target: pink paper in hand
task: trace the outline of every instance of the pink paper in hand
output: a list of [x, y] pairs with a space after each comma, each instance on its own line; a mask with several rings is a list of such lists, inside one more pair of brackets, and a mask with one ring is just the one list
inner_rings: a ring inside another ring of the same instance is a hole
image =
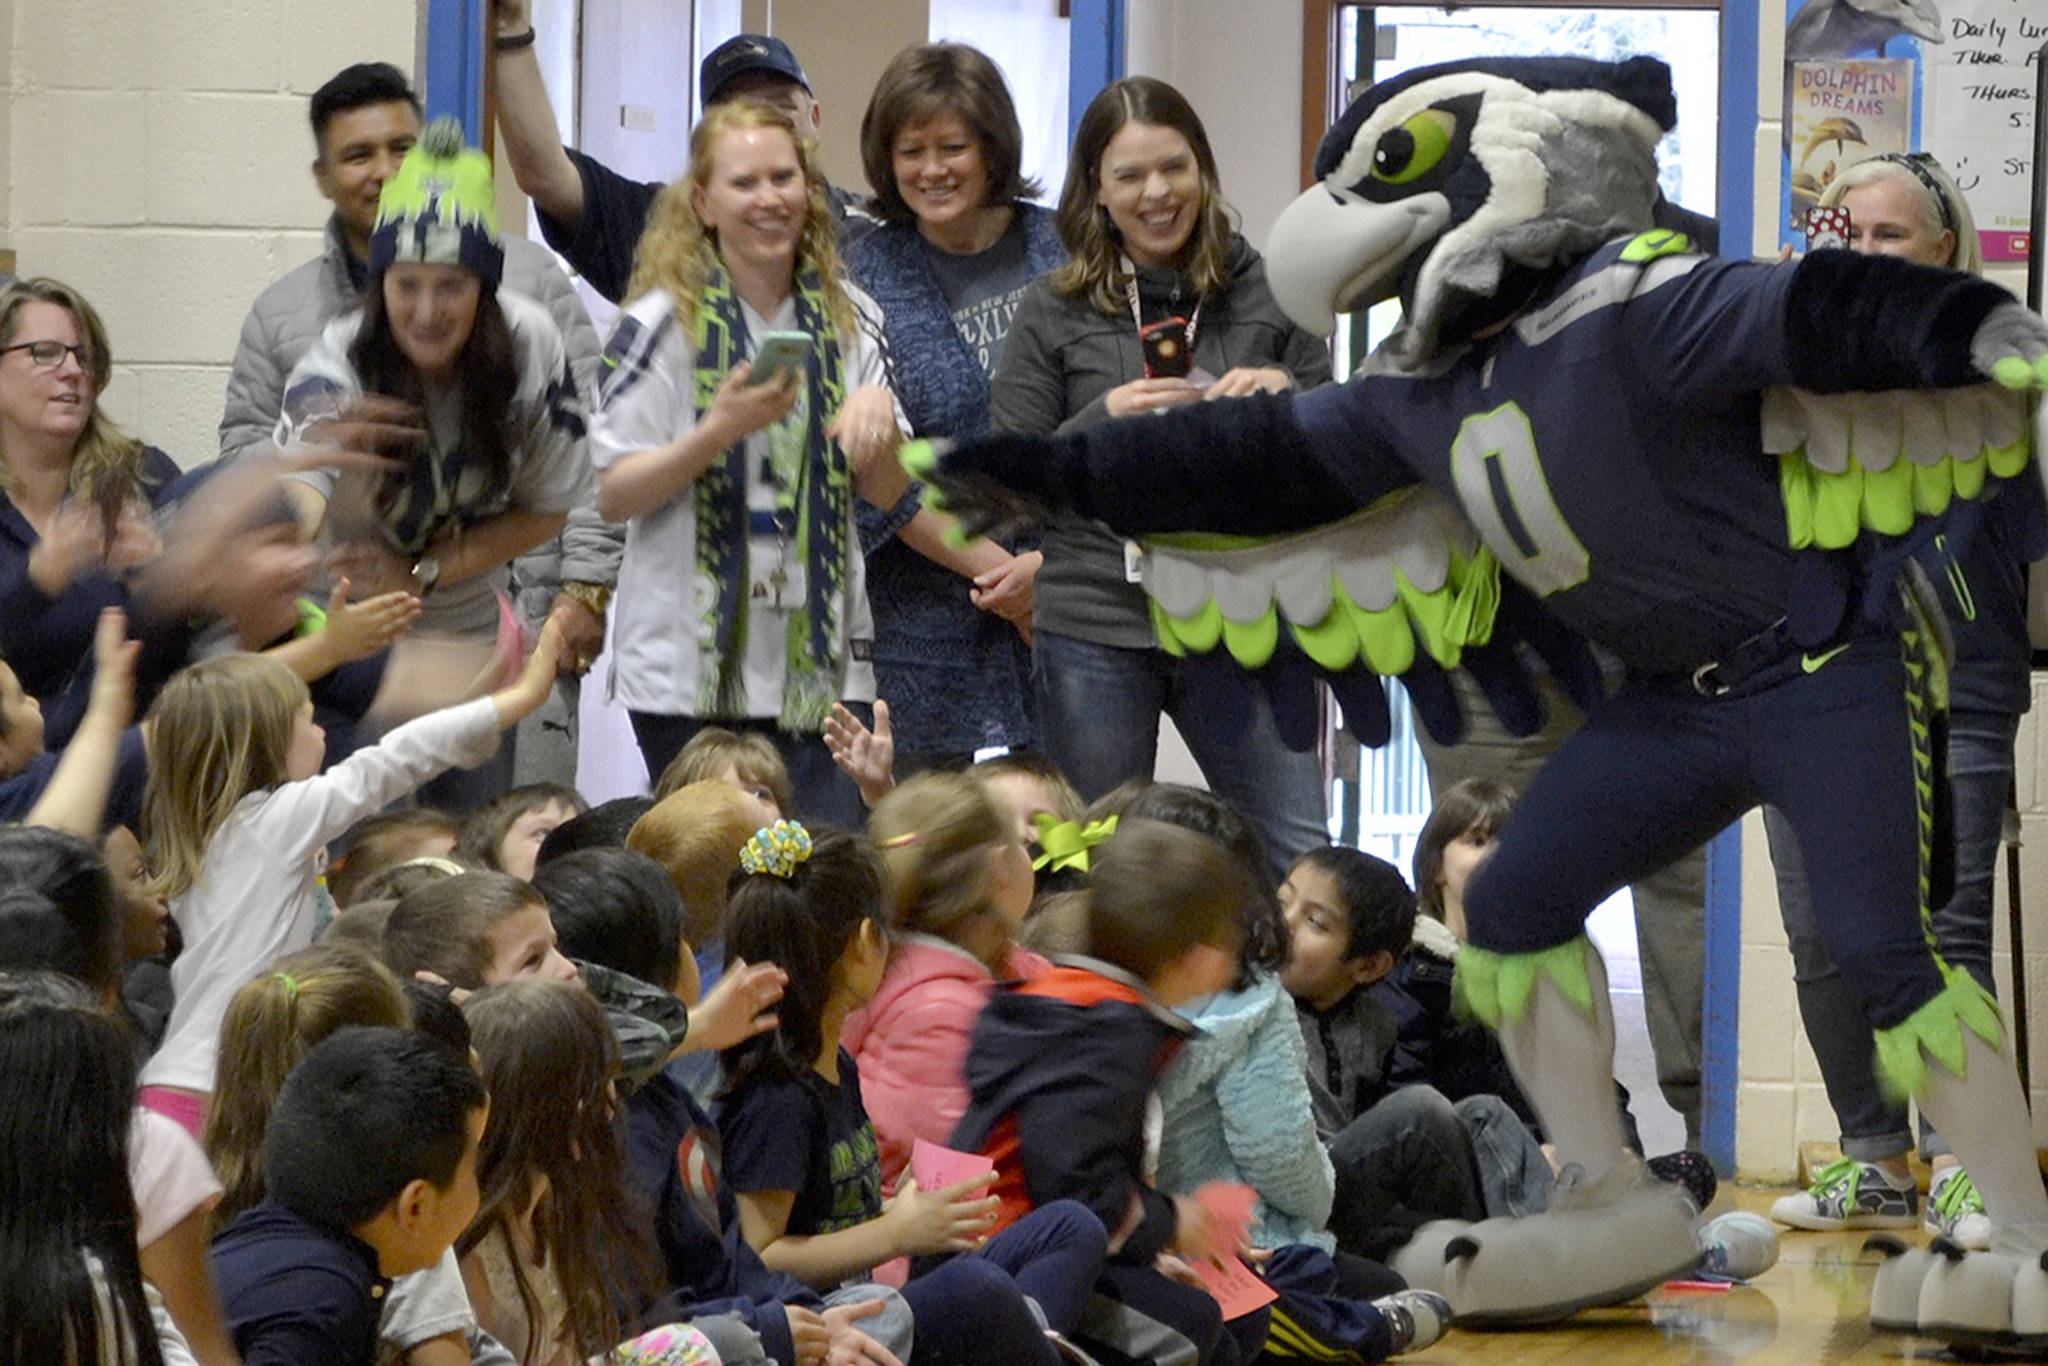
[[1211, 1182], [1198, 1187], [1192, 1194], [1192, 1198], [1208, 1211], [1218, 1230], [1224, 1246], [1234, 1250], [1247, 1242], [1252, 1212], [1258, 1198], [1255, 1189], [1241, 1183]]
[[1189, 1265], [1205, 1288], [1218, 1303], [1224, 1320], [1235, 1320], [1255, 1311], [1276, 1300], [1279, 1295], [1240, 1259], [1234, 1256], [1225, 1259], [1221, 1265], [1206, 1259], [1191, 1259]]
[[909, 1165], [910, 1173], [921, 1191], [933, 1191], [992, 1172], [995, 1166], [993, 1160], [981, 1154], [960, 1152], [918, 1138], [914, 1142]]

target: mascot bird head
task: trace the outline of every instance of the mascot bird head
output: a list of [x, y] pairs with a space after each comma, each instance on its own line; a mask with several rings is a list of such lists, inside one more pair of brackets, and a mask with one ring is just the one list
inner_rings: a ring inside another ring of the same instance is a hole
[[1616, 237], [1648, 230], [1659, 199], [1654, 148], [1677, 119], [1669, 67], [1646, 56], [1613, 63], [1566, 57], [1474, 59], [1422, 67], [1371, 88], [1349, 107], [1321, 143], [1314, 166], [1318, 182], [1293, 202], [1275, 225], [1265, 253], [1275, 298], [1299, 325], [1324, 335], [1335, 316], [1399, 295], [1406, 315], [1398, 351], [1412, 361], [1433, 353], [1441, 337], [1459, 340], [1513, 312], [1548, 275]]

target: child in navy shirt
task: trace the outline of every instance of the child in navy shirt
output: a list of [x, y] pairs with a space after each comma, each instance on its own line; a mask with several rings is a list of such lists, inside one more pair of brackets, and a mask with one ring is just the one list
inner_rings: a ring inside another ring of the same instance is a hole
[[484, 1085], [466, 1060], [428, 1036], [390, 1027], [342, 1029], [317, 1045], [288, 1077], [272, 1114], [265, 1145], [265, 1199], [237, 1218], [214, 1239], [210, 1255], [226, 1323], [245, 1366], [371, 1366], [375, 1359], [380, 1315], [393, 1278], [435, 1265], [478, 1212], [477, 1146], [488, 1113]]

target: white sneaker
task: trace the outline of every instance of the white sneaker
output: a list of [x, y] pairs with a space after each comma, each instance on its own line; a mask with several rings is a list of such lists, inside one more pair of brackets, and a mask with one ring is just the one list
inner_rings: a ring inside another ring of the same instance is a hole
[[1700, 1231], [1702, 1258], [1698, 1272], [1700, 1276], [1742, 1281], [1761, 1275], [1776, 1263], [1779, 1253], [1779, 1240], [1776, 1226], [1760, 1215], [1746, 1211], [1730, 1211], [1707, 1223]]
[[1806, 1190], [1779, 1198], [1771, 1208], [1770, 1217], [1778, 1223], [1809, 1230], [1912, 1228], [1919, 1222], [1919, 1192], [1910, 1180], [1901, 1188], [1878, 1164], [1844, 1157], [1820, 1169]]
[[1986, 1251], [1991, 1245], [1991, 1227], [1982, 1198], [1966, 1172], [1959, 1166], [1944, 1169], [1935, 1175], [1930, 1186], [1923, 1227], [1931, 1234], [1946, 1237], [1967, 1250]]

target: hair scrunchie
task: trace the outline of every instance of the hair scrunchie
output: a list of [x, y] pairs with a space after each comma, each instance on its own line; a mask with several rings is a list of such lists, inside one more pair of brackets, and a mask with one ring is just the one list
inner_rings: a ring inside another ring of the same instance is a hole
[[798, 865], [811, 857], [812, 839], [800, 822], [784, 819], [757, 831], [740, 851], [740, 867], [749, 874], [766, 874], [782, 878], [791, 877]]

